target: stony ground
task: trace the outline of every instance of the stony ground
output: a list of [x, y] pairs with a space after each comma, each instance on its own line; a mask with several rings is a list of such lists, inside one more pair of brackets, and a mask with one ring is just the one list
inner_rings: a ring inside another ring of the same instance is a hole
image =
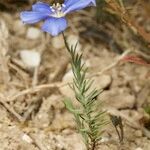
[[[69, 57], [65, 48], [61, 35], [53, 38], [39, 30], [40, 24], [32, 26], [30, 25], [25, 25], [20, 21], [18, 12], [1, 11], [0, 16], [0, 102], [0, 150], [85, 150], [82, 139], [76, 130], [73, 117], [65, 108], [63, 103], [64, 97], [71, 97], [74, 104], [78, 106], [74, 98], [73, 92], [66, 83], [71, 82], [73, 76], [70, 68]], [[111, 122], [105, 127], [99, 146], [99, 150], [150, 150], [150, 132], [148, 129], [150, 125], [150, 116], [145, 112], [144, 108], [150, 105], [150, 66], [121, 61], [124, 56], [133, 55], [136, 53], [131, 48], [130, 38], [127, 38], [126, 28], [124, 27], [123, 35], [118, 37], [119, 31], [110, 24], [105, 24], [106, 31], [111, 29], [112, 39], [108, 41], [109, 38], [102, 38], [103, 33], [99, 36], [95, 38], [95, 34], [90, 34], [93, 32], [87, 32], [87, 27], [82, 25], [84, 21], [91, 22], [91, 16], [86, 11], [82, 11], [74, 17], [70, 16], [69, 27], [66, 32], [67, 37], [70, 44], [74, 44], [79, 41], [77, 49], [79, 53], [83, 52], [83, 60], [89, 68], [88, 72], [88, 76], [92, 77], [95, 81], [93, 86], [105, 91], [98, 97], [98, 101], [103, 102], [103, 108], [108, 111], [108, 115], [121, 116], [123, 122], [124, 136], [123, 143], [120, 143], [115, 129]], [[112, 43], [124, 37], [119, 44], [126, 40], [129, 49], [122, 49], [121, 54]], [[139, 45], [133, 43], [133, 45], [137, 45], [136, 50], [141, 54]], [[146, 59], [150, 57], [146, 52]], [[149, 26], [147, 22], [146, 26], [147, 30]], [[94, 12], [90, 10], [91, 14]]]

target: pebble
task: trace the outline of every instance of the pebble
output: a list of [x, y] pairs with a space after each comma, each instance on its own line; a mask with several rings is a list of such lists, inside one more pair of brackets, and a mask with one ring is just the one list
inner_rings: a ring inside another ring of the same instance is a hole
[[39, 66], [41, 61], [41, 56], [39, 52], [28, 50], [21, 50], [20, 53], [21, 60], [22, 60], [26, 67], [30, 68], [34, 68]]
[[127, 91], [122, 91], [122, 90], [118, 88], [115, 88], [111, 89], [112, 90], [102, 92], [98, 97], [98, 99], [100, 99], [103, 103], [103, 105], [116, 108], [117, 109], [132, 108], [134, 107], [135, 103], [135, 96], [130, 94], [131, 93], [125, 92]]
[[41, 34], [41, 31], [38, 29], [34, 27], [29, 27], [31, 28], [28, 28], [26, 36], [29, 40], [30, 39], [35, 40], [39, 38]]
[[62, 80], [64, 81], [62, 82], [72, 82], [73, 78], [73, 73], [71, 69], [64, 75], [64, 76]]
[[23, 134], [22, 139], [24, 141], [25, 141], [30, 144], [31, 143], [34, 141], [26, 134]]
[[109, 87], [112, 81], [112, 79], [110, 75], [100, 75], [102, 76], [94, 77], [93, 78], [94, 81], [92, 87], [93, 85], [93, 88], [101, 89], [105, 89], [105, 88]]
[[21, 20], [15, 20], [14, 23], [13, 28], [14, 32], [18, 35], [22, 35], [25, 34], [26, 30], [25, 26], [22, 22]]
[[139, 147], [134, 150], [143, 150], [143, 149]]
[[102, 143], [110, 141], [109, 140], [109, 138], [107, 137], [102, 137], [100, 141]]

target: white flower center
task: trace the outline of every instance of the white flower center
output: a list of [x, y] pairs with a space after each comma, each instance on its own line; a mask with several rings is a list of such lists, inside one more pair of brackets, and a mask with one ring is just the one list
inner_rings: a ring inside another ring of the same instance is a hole
[[63, 4], [55, 3], [57, 4], [54, 4], [50, 7], [52, 12], [53, 12], [51, 15], [52, 17], [59, 18], [66, 16], [65, 15], [62, 9], [63, 8], [66, 6]]

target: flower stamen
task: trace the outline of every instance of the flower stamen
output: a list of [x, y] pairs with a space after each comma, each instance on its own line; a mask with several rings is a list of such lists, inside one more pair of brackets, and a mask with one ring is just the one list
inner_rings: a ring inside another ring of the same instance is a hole
[[57, 18], [60, 18], [65, 16], [64, 11], [63, 13], [63, 8], [67, 7], [63, 4], [57, 3], [55, 3], [50, 7], [52, 12], [53, 12], [50, 16]]

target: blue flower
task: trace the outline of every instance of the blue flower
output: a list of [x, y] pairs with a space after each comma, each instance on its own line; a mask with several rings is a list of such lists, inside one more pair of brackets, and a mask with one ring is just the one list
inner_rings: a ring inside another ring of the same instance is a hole
[[47, 32], [53, 36], [55, 36], [59, 34], [60, 32], [64, 31], [67, 27], [67, 21], [65, 17], [68, 13], [70, 13], [74, 11], [77, 11], [89, 6], [96, 6], [96, 4], [95, 0], [64, 0], [64, 3], [62, 4], [56, 3], [51, 6], [47, 4], [42, 2], [38, 2], [33, 5], [32, 6], [32, 11], [25, 11], [20, 14], [21, 19], [24, 23], [29, 24], [33, 24], [43, 20], [45, 21], [41, 28], [42, 28], [43, 31]]

